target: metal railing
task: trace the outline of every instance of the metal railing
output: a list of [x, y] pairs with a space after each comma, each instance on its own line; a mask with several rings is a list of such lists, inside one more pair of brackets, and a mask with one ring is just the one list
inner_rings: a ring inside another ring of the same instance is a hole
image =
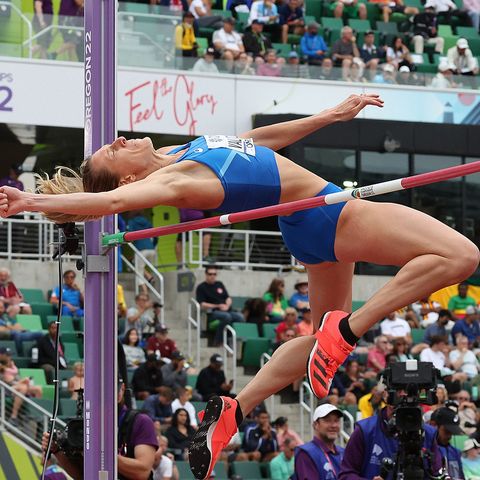
[[[300, 392], [299, 406], [300, 412], [300, 437], [305, 440], [313, 435], [313, 417], [317, 402], [316, 398], [312, 391], [308, 382], [305, 381], [301, 383]], [[349, 429], [348, 433], [345, 428], [345, 422], [342, 418], [339, 441], [340, 446], [345, 446], [349, 439], [354, 427], [354, 420], [352, 416], [349, 412], [342, 410], [343, 416], [349, 420]], [[309, 435], [306, 435], [305, 415], [308, 415], [309, 423], [310, 427], [309, 431]]]
[[[0, 1], [0, 6], [4, 6], [13, 10], [21, 19], [27, 25], [28, 33], [28, 38], [26, 42], [29, 42], [29, 53], [28, 58], [32, 58], [32, 46], [31, 42], [32, 36], [32, 24], [30, 20], [25, 16], [18, 6], [9, 1]], [[22, 42], [22, 48], [25, 44], [25, 42]], [[23, 49], [22, 54], [23, 56]]]
[[[275, 411], [275, 393], [265, 400], [265, 401], [269, 403], [268, 411], [270, 415], [271, 418], [276, 418]], [[268, 354], [264, 352], [261, 356], [260, 360], [261, 366], [262, 369], [266, 363], [271, 359], [271, 355]]]
[[[21, 440], [36, 450], [41, 451], [41, 434], [48, 429], [52, 413], [40, 406], [32, 400], [17, 391], [11, 386], [0, 380], [0, 430], [4, 430], [9, 431]], [[28, 412], [22, 414], [16, 422], [12, 422], [9, 416], [11, 408], [6, 400], [10, 398], [14, 400], [18, 398], [22, 400], [22, 410], [28, 405]], [[65, 422], [57, 418], [56, 425], [62, 427], [66, 426]], [[42, 429], [40, 433], [39, 428]]]
[[[224, 365], [225, 376], [229, 379], [233, 380], [233, 391], [236, 387], [237, 373], [237, 336], [236, 332], [230, 325], [226, 325], [223, 331], [223, 335]], [[232, 362], [232, 366], [231, 368], [232, 372], [231, 376], [228, 375], [229, 367], [229, 356], [231, 356]], [[231, 345], [228, 343], [229, 337], [229, 333], [231, 338]]]
[[[190, 298], [188, 306], [187, 329], [187, 345], [188, 355], [190, 359], [195, 359], [195, 364], [196, 368], [200, 368], [200, 358], [201, 336], [201, 308], [199, 303], [194, 298]], [[193, 351], [193, 340], [195, 339], [196, 346], [195, 353]], [[192, 330], [196, 331], [194, 334]]]
[[[200, 268], [214, 261], [217, 266], [234, 266], [241, 269], [250, 270], [254, 268], [275, 269], [284, 269], [285, 265], [297, 266], [296, 260], [292, 257], [284, 243], [280, 232], [269, 231], [228, 229], [205, 229], [194, 232], [188, 232], [188, 249], [183, 243], [187, 240], [182, 236], [182, 251], [187, 253], [187, 257], [183, 262]], [[206, 256], [203, 248], [205, 235], [211, 235], [209, 251]]]

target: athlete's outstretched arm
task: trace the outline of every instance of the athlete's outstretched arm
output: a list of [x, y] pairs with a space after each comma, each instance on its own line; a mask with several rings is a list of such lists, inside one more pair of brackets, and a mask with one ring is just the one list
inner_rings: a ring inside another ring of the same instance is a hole
[[47, 213], [58, 212], [75, 215], [91, 215], [100, 216], [123, 212], [128, 210], [141, 209], [160, 205], [182, 205], [182, 199], [186, 193], [178, 174], [155, 172], [146, 178], [117, 188], [111, 191], [95, 193], [77, 193], [53, 195], [49, 194], [37, 194], [25, 192], [9, 187], [0, 187], [0, 217], [7, 217], [25, 211], [31, 211]]
[[275, 151], [292, 144], [304, 137], [330, 124], [341, 121], [348, 121], [354, 118], [364, 108], [369, 105], [383, 107], [383, 101], [377, 94], [363, 94], [361, 95], [352, 95], [335, 107], [325, 110], [315, 115], [300, 119], [280, 123], [254, 129], [239, 135], [243, 138], [252, 138], [256, 144], [268, 147]]

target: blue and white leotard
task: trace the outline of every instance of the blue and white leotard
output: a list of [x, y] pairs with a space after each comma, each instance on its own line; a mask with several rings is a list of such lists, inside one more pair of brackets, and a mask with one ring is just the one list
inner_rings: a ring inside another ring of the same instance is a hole
[[[226, 213], [242, 211], [278, 204], [280, 200], [281, 188], [279, 172], [273, 151], [266, 147], [255, 145], [251, 139], [216, 135], [218, 136], [202, 136], [169, 152], [169, 155], [187, 149], [177, 161], [189, 160], [200, 163], [210, 168], [217, 176], [221, 182], [225, 193], [224, 200], [217, 210]], [[325, 261], [337, 261], [334, 250], [336, 227], [344, 203], [340, 203], [296, 212], [289, 216], [279, 217], [279, 226], [286, 244], [293, 255], [299, 260], [308, 264], [316, 264]], [[336, 185], [329, 183], [317, 196], [342, 191]]]

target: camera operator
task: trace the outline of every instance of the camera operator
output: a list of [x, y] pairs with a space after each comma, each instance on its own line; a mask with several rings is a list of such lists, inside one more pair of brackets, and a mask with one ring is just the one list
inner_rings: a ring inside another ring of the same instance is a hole
[[[124, 402], [125, 386], [123, 381], [119, 378], [118, 392], [118, 480], [153, 480], [153, 468], [158, 444], [153, 423], [147, 415], [128, 409]], [[72, 455], [65, 446], [63, 442], [57, 442], [58, 436], [57, 434], [50, 451], [55, 455], [58, 465], [65, 469], [74, 480], [83, 480], [83, 452]], [[42, 440], [42, 451], [46, 451], [50, 434], [44, 432]]]
[[[386, 457], [394, 459], [399, 449], [399, 443], [395, 436], [391, 420], [395, 410], [394, 405], [387, 405], [373, 416], [359, 421], [346, 446], [338, 480], [373, 480], [392, 479], [392, 474], [384, 473], [381, 477], [382, 467], [382, 459]], [[431, 466], [433, 471], [440, 470], [442, 463], [440, 452], [435, 437], [435, 429], [428, 425], [423, 425], [425, 433], [423, 444], [423, 448], [431, 452]], [[429, 478], [426, 473], [424, 478]]]
[[448, 407], [443, 407], [434, 411], [431, 417], [430, 424], [437, 427], [437, 442], [442, 456], [446, 461], [448, 472], [452, 480], [464, 480], [465, 478], [462, 466], [461, 454], [460, 450], [451, 445], [450, 441], [453, 435], [463, 435], [464, 433], [460, 426], [460, 418], [457, 412]]

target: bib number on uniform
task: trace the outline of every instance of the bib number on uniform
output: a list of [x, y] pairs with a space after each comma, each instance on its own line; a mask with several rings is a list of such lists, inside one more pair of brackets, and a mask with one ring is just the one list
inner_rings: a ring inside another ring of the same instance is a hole
[[247, 154], [255, 157], [255, 146], [252, 139], [246, 139], [233, 136], [216, 135], [214, 136], [204, 136], [207, 144], [208, 149], [227, 148], [238, 152]]

